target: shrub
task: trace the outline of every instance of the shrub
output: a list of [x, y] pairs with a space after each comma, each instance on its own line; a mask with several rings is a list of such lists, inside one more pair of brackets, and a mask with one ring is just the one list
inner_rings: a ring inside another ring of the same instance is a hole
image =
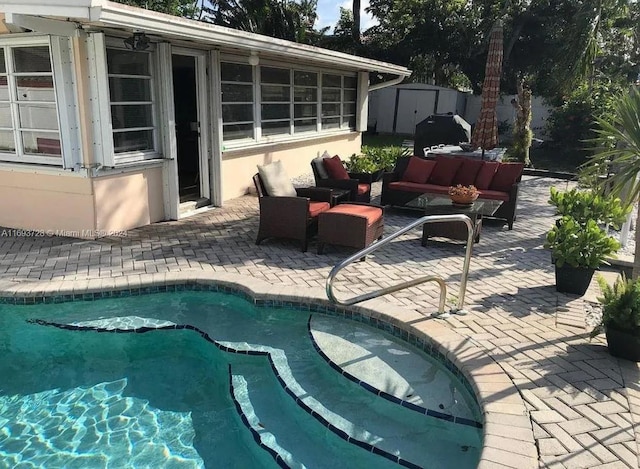
[[634, 280], [622, 278], [618, 278], [613, 286], [610, 286], [602, 276], [598, 276], [597, 281], [604, 296], [597, 298], [602, 305], [602, 320], [594, 329], [591, 333], [591, 337], [594, 337], [608, 327], [627, 332], [627, 333], [640, 338], [640, 280]]
[[572, 216], [579, 224], [584, 224], [589, 220], [593, 220], [600, 225], [610, 225], [617, 229], [626, 221], [626, 218], [632, 207], [623, 208], [622, 204], [620, 199], [612, 196], [604, 196], [591, 190], [582, 190], [574, 189], [565, 192], [561, 192], [551, 186], [549, 203], [555, 206], [557, 214], [561, 216]]
[[596, 269], [601, 265], [606, 263], [607, 258], [614, 254], [620, 247], [619, 242], [605, 232], [594, 219], [587, 220], [583, 225], [570, 216], [563, 216], [547, 234], [545, 247], [552, 249], [552, 258], [555, 262], [557, 267], [561, 267], [565, 264], [570, 266]]
[[613, 99], [620, 86], [606, 82], [595, 82], [591, 88], [586, 83], [577, 87], [570, 95], [565, 97], [558, 107], [552, 110], [547, 121], [547, 131], [554, 145], [569, 153], [579, 154], [584, 160], [596, 146], [592, 141], [596, 136], [595, 130], [597, 118], [605, 118], [612, 113]]

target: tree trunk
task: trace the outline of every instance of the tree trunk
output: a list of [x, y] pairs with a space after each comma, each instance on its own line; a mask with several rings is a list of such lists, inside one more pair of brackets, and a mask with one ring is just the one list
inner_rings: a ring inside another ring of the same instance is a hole
[[634, 280], [638, 278], [640, 274], [640, 227], [637, 225], [640, 220], [640, 203], [638, 203], [638, 206], [636, 220], [634, 225], [635, 231], [635, 237], [634, 235], [635, 243], [634, 260], [632, 276]]
[[361, 21], [360, 18], [361, 0], [353, 0], [352, 7], [353, 20], [352, 31], [352, 36], [353, 40], [356, 44], [360, 44], [360, 25]]

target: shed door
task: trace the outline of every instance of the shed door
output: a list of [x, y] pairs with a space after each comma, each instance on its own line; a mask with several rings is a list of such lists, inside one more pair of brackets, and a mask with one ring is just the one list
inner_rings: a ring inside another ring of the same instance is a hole
[[396, 113], [396, 123], [394, 131], [399, 134], [414, 135], [416, 124], [423, 120], [435, 112], [436, 98], [436, 90], [421, 90], [399, 89]]

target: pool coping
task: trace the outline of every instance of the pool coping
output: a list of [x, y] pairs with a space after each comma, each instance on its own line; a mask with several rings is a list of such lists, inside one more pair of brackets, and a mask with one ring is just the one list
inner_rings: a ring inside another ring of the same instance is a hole
[[366, 301], [359, 305], [344, 307], [330, 303], [323, 288], [275, 285], [260, 279], [223, 272], [188, 271], [184, 272], [135, 275], [104, 279], [16, 282], [0, 279], [0, 302], [20, 304], [33, 304], [37, 302], [54, 302], [43, 300], [63, 296], [67, 300], [94, 299], [94, 294], [106, 291], [137, 291], [141, 289], [185, 284], [206, 285], [217, 285], [243, 293], [261, 303], [266, 302], [305, 303], [333, 308], [338, 311], [359, 313], [363, 317], [384, 321], [403, 331], [431, 344], [433, 350], [440, 353], [456, 366], [471, 385], [483, 417], [483, 446], [480, 456], [479, 469], [506, 467], [521, 469], [538, 468], [538, 455], [528, 411], [519, 392], [509, 377], [485, 350], [476, 345], [469, 339], [443, 323], [402, 306], [395, 305], [380, 298]]

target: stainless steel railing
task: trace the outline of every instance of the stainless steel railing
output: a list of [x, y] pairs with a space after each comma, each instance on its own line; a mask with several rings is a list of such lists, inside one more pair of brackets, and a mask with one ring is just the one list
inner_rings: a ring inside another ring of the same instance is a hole
[[446, 284], [442, 278], [435, 276], [426, 276], [411, 280], [375, 291], [356, 296], [346, 300], [339, 300], [335, 295], [333, 289], [333, 282], [338, 273], [348, 265], [383, 247], [401, 235], [417, 227], [430, 223], [463, 222], [467, 228], [467, 241], [462, 275], [458, 297], [457, 306], [450, 312], [463, 312], [464, 302], [474, 235], [474, 224], [468, 216], [461, 214], [452, 215], [431, 215], [423, 217], [364, 249], [359, 251], [333, 267], [326, 280], [326, 290], [328, 298], [333, 302], [340, 305], [351, 305], [424, 283], [432, 281], [440, 286], [439, 315], [445, 314], [446, 290]]

